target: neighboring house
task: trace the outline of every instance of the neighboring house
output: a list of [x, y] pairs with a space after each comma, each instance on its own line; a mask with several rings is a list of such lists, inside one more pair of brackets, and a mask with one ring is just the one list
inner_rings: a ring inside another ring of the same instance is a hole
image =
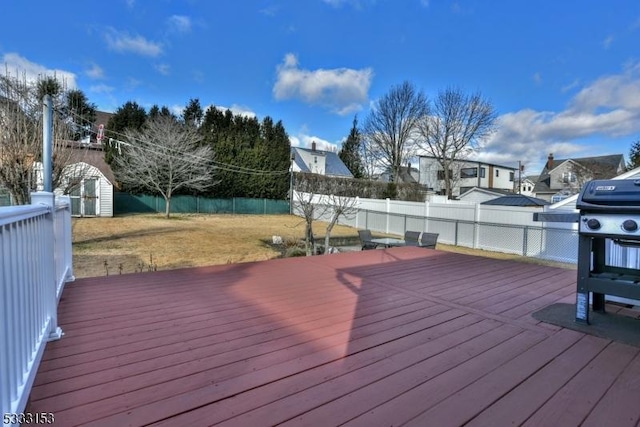
[[[406, 166], [400, 166], [400, 175], [397, 183], [414, 184], [419, 183], [420, 176], [419, 169], [412, 167], [410, 163]], [[377, 180], [384, 182], [392, 182], [394, 177], [392, 171], [389, 169], [387, 169], [378, 176]]]
[[[520, 190], [519, 194], [530, 196], [534, 197], [534, 188], [537, 181], [539, 177], [537, 176], [529, 176], [527, 177], [523, 176], [519, 182]], [[517, 184], [516, 187], [517, 189]]]
[[291, 147], [291, 151], [293, 158], [293, 172], [311, 173], [333, 177], [353, 178], [353, 175], [335, 152], [320, 150], [316, 149], [316, 143], [313, 141], [311, 149], [296, 147]]
[[[513, 191], [515, 187], [514, 178], [518, 167], [513, 167], [469, 160], [455, 160], [449, 173], [453, 178], [452, 196], [456, 197], [476, 187], [488, 189], [497, 189]], [[436, 157], [428, 156], [420, 156], [419, 159], [420, 178], [419, 182], [423, 185], [439, 194], [445, 194], [444, 176], [444, 172]]]
[[513, 192], [508, 190], [494, 189], [490, 189], [477, 187], [473, 187], [473, 188], [466, 191], [464, 193], [457, 197], [457, 199], [462, 201], [476, 203], [483, 203], [495, 199], [499, 198], [508, 194], [513, 194]]
[[610, 179], [623, 173], [626, 169], [623, 154], [618, 154], [592, 157], [561, 159], [554, 159], [553, 154], [549, 154], [548, 159], [534, 187], [534, 196], [555, 203], [578, 193], [584, 184], [591, 179]]
[[545, 206], [550, 204], [548, 201], [533, 197], [520, 194], [512, 194], [500, 197], [481, 203], [483, 205], [515, 206], [520, 207], [536, 207]]

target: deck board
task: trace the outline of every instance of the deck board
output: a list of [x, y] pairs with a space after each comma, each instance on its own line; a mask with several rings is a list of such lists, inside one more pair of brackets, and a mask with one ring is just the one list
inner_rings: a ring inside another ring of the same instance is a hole
[[[563, 425], [592, 424], [614, 419], [621, 425], [635, 425], [640, 419], [640, 411], [634, 403], [640, 398], [640, 356], [637, 348], [539, 322], [530, 313], [556, 302], [574, 300], [576, 271], [416, 248], [392, 249], [84, 279], [68, 284], [59, 306], [59, 322], [66, 336], [48, 344], [31, 393], [30, 411], [55, 413], [57, 425], [133, 426], [146, 425], [339, 425], [460, 425], [544, 425], [561, 420]], [[637, 313], [620, 306], [620, 312]]]

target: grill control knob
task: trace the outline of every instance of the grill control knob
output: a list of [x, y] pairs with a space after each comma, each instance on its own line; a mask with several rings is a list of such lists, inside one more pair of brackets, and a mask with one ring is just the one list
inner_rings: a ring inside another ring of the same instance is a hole
[[638, 228], [638, 224], [633, 220], [625, 220], [622, 225], [623, 230], [627, 231], [628, 232], [633, 232], [637, 230]]
[[599, 220], [592, 218], [593, 219], [589, 219], [586, 223], [587, 227], [592, 230], [597, 230], [601, 228], [601, 224]]

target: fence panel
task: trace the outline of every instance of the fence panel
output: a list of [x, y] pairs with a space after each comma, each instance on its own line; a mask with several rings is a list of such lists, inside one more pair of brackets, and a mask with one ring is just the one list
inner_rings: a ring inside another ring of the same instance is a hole
[[[241, 198], [219, 199], [185, 195], [172, 196], [171, 203], [171, 213], [220, 213], [243, 214], [289, 214], [289, 201], [283, 200]], [[114, 214], [143, 213], [165, 213], [166, 205], [164, 198], [160, 196], [144, 195], [133, 195], [128, 193], [116, 192], [114, 196]]]
[[57, 325], [57, 303], [61, 289], [57, 275], [64, 275], [63, 281], [68, 278], [66, 264], [70, 265], [70, 258], [71, 234], [71, 213], [69, 200], [56, 207], [54, 193], [39, 192], [31, 195], [32, 205], [0, 208], [0, 400], [1, 413], [23, 413], [47, 341], [60, 338], [62, 332]]

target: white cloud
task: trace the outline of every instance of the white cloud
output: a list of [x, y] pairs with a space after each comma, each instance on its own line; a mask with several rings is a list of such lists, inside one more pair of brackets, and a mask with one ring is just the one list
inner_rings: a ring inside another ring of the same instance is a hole
[[248, 107], [246, 106], [242, 106], [237, 104], [233, 104], [229, 107], [217, 105], [210, 104], [203, 108], [204, 113], [205, 112], [212, 107], [224, 112], [224, 111], [229, 110], [235, 115], [243, 116], [248, 118], [252, 118], [257, 117], [257, 114]]
[[277, 67], [277, 80], [273, 88], [273, 93], [276, 100], [298, 99], [309, 104], [322, 106], [337, 114], [344, 115], [350, 114], [361, 109], [368, 98], [368, 93], [374, 73], [371, 68], [358, 70], [346, 68], [307, 70], [299, 68], [297, 57], [290, 53], [285, 56], [283, 63]]
[[90, 92], [97, 93], [107, 94], [112, 93], [115, 89], [114, 87], [103, 84], [98, 84], [100, 85], [94, 85], [89, 87]]
[[597, 153], [585, 152], [585, 145], [581, 144], [581, 140], [594, 137], [618, 138], [637, 134], [640, 130], [640, 63], [628, 65], [620, 74], [604, 76], [585, 86], [569, 101], [566, 110], [557, 112], [526, 109], [501, 115], [498, 120], [499, 130], [487, 141], [484, 152], [478, 157], [487, 161], [508, 160], [513, 161], [524, 160], [540, 166], [549, 153], [553, 153], [557, 159], [571, 155], [586, 155], [613, 154], [603, 152]]
[[602, 43], [602, 47], [603, 46], [605, 50], [610, 48], [610, 47], [614, 40], [614, 36], [610, 35], [604, 39]]
[[182, 33], [186, 33], [190, 32], [192, 27], [191, 20], [188, 16], [176, 15], [172, 15], [168, 20], [169, 29], [174, 32]]
[[542, 84], [542, 77], [540, 73], [541, 72], [536, 72], [532, 77], [533, 81], [538, 85]]
[[145, 38], [139, 35], [129, 35], [128, 33], [118, 31], [110, 27], [105, 34], [105, 40], [109, 49], [119, 53], [132, 53], [145, 56], [156, 57], [163, 53], [162, 44], [146, 40]]
[[153, 66], [159, 73], [165, 76], [168, 76], [170, 73], [170, 65], [166, 64], [157, 64]]
[[76, 75], [71, 72], [59, 69], [51, 69], [39, 64], [32, 62], [16, 53], [8, 53], [3, 55], [0, 67], [3, 71], [5, 70], [11, 76], [20, 78], [24, 78], [29, 82], [34, 82], [45, 77], [53, 77], [60, 82], [63, 88], [70, 89], [77, 89]]
[[104, 71], [101, 67], [94, 63], [92, 63], [90, 68], [85, 71], [85, 74], [92, 79], [100, 79], [104, 78]]

